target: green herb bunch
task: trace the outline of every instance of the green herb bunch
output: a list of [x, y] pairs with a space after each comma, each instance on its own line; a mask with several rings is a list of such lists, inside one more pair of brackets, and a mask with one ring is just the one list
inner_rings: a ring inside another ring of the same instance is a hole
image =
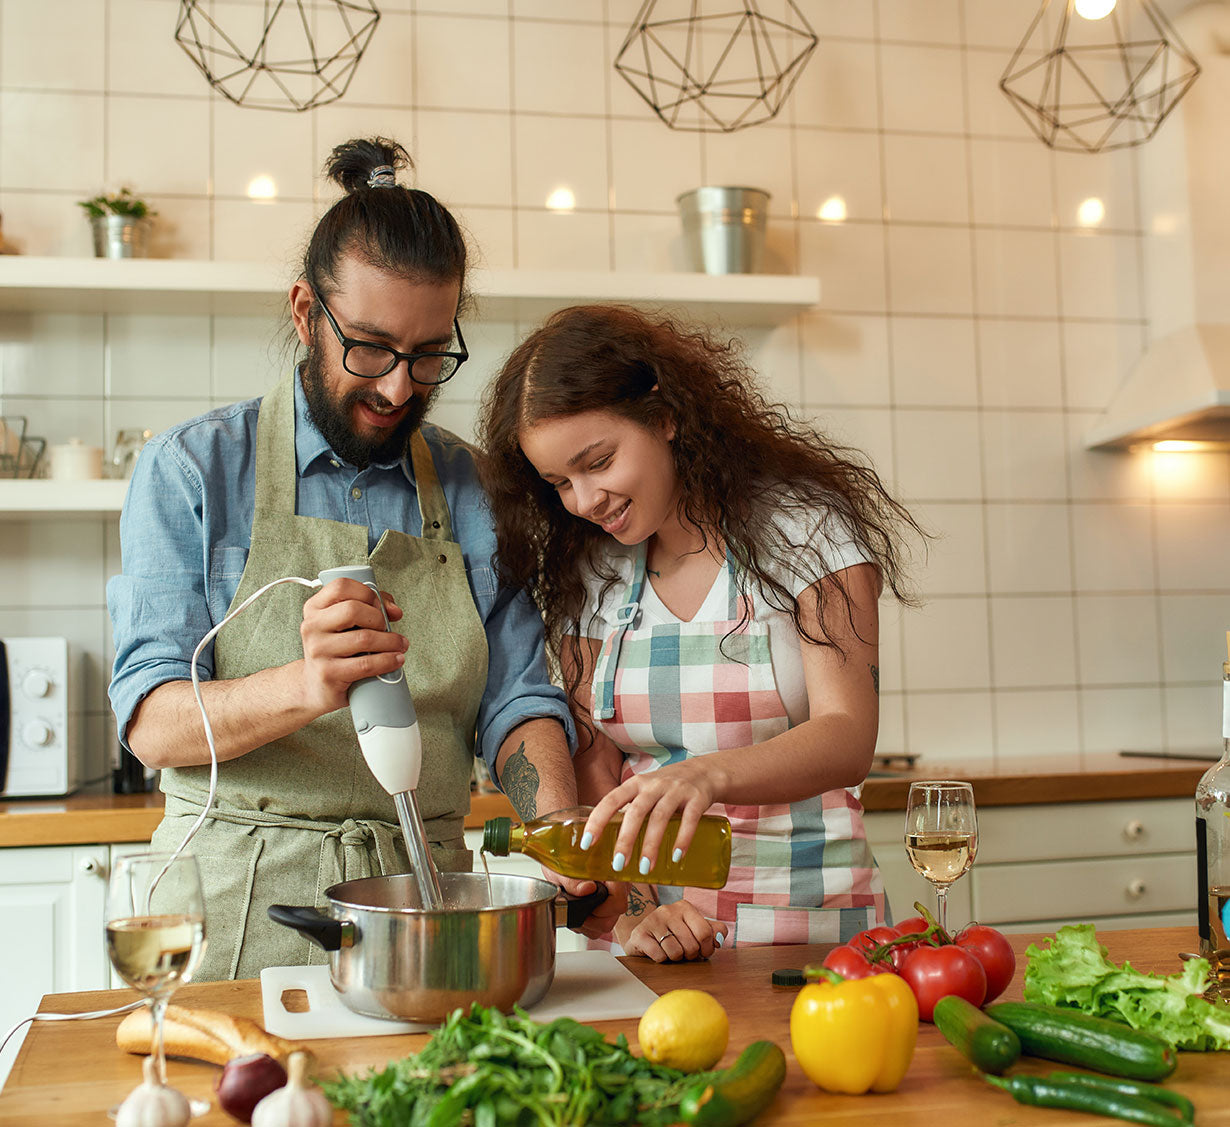
[[79, 201], [78, 206], [82, 207], [91, 218], [101, 218], [109, 214], [130, 217], [137, 220], [158, 214], [149, 208], [146, 202], [133, 195], [129, 188], [123, 187], [116, 195], [99, 195], [89, 200]]
[[571, 1127], [582, 1124], [659, 1127], [679, 1122], [679, 1099], [701, 1076], [652, 1064], [632, 1054], [622, 1033], [611, 1043], [597, 1030], [567, 1017], [539, 1025], [518, 1008], [512, 1016], [475, 1004], [468, 1013], [454, 1010], [421, 1051], [364, 1076], [346, 1075], [321, 1085], [333, 1105], [352, 1112], [352, 1123], [365, 1127], [506, 1127]]

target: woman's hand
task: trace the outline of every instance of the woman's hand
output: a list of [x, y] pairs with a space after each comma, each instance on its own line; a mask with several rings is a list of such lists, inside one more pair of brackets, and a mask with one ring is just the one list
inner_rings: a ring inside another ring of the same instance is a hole
[[[639, 917], [626, 935], [620, 935], [624, 927], [617, 927], [616, 934], [626, 954], [646, 956], [657, 963], [687, 961], [710, 958], [716, 948], [722, 945], [728, 929], [726, 924], [706, 918], [694, 905], [685, 899], [670, 904], [658, 906], [647, 914]], [[630, 924], [634, 917], [624, 917]]]
[[[587, 820], [581, 844], [583, 848], [598, 838], [615, 812], [624, 807], [622, 824], [615, 846], [616, 872], [628, 868], [630, 880], [646, 874], [656, 863], [669, 820], [678, 812], [681, 818], [679, 830], [671, 846], [673, 860], [680, 860], [690, 845], [700, 817], [715, 801], [717, 785], [713, 777], [715, 764], [702, 759], [690, 759], [642, 774], [635, 774], [606, 794], [595, 806]], [[639, 856], [632, 856], [642, 823], [645, 827], [645, 835]]]

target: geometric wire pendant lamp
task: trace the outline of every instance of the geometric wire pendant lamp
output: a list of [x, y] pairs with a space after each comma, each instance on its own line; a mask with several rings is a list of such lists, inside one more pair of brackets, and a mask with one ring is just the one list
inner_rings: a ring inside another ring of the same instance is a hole
[[999, 85], [1039, 138], [1056, 150], [1094, 153], [1137, 145], [1149, 140], [1201, 72], [1195, 58], [1151, 0], [1045, 0], [1002, 77]]
[[670, 128], [707, 132], [730, 132], [767, 121], [777, 115], [819, 42], [794, 0], [746, 0], [740, 5], [732, 0], [645, 0], [616, 57], [614, 67]]
[[303, 111], [336, 100], [344, 94], [381, 16], [372, 0], [263, 0], [259, 3], [214, 5], [213, 0], [182, 0], [175, 37], [210, 84], [236, 105], [286, 111]]

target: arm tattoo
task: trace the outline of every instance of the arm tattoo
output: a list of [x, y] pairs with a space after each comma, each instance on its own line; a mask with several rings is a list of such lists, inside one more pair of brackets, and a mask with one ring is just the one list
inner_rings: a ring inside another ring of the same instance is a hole
[[537, 796], [539, 785], [539, 772], [526, 755], [524, 741], [521, 741], [516, 751], [509, 756], [504, 765], [500, 779], [506, 794], [523, 820], [537, 815]]
[[879, 671], [877, 666], [873, 664], [869, 665], [873, 681], [874, 690], [877, 696], [879, 694]]
[[628, 889], [628, 903], [624, 915], [631, 916], [639, 916], [644, 914], [655, 906], [641, 895], [634, 886], [630, 885]]

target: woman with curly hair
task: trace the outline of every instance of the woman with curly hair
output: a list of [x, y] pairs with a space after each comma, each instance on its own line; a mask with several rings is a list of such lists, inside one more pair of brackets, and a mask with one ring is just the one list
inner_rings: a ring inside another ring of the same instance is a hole
[[[906, 602], [899, 534], [918, 527], [855, 452], [838, 447], [761, 398], [736, 347], [683, 323], [617, 306], [579, 306], [557, 312], [516, 348], [487, 392], [480, 425], [486, 454], [480, 469], [494, 509], [500, 577], [537, 601], [583, 737], [574, 762], [581, 800], [594, 805], [582, 845], [595, 841], [615, 811], [625, 808], [614, 864], [633, 880], [653, 865], [671, 815], [682, 815], [672, 856], [683, 856], [703, 812], [729, 817], [734, 831], [731, 877], [716, 891], [632, 885], [612, 938], [627, 952], [662, 961], [707, 957], [718, 944], [842, 942], [886, 917], [883, 886], [864, 833], [857, 791], [871, 765], [878, 727], [877, 600], [884, 585]], [[640, 856], [631, 856], [642, 823], [647, 828]]]

